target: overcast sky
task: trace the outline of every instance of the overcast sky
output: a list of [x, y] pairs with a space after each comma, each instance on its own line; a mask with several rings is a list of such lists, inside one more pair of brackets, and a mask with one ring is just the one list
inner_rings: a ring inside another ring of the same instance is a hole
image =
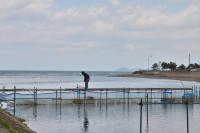
[[200, 63], [200, 0], [1, 0], [0, 5], [0, 70], [90, 70], [115, 70], [122, 67], [135, 68], [142, 68], [144, 69], [148, 67], [148, 56], [153, 55], [149, 59], [151, 65], [155, 62], [176, 62], [178, 65], [183, 64], [188, 65], [189, 52], [191, 55], [191, 63], [195, 62]]

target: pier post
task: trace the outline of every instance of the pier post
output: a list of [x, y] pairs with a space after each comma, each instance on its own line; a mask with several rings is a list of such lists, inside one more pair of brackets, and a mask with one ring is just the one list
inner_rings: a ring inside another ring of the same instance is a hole
[[192, 86], [192, 95], [194, 98], [194, 86]]
[[189, 133], [189, 119], [188, 106], [188, 102], [187, 100], [186, 105], [187, 117], [187, 133]]
[[196, 86], [194, 86], [194, 101], [196, 101]]
[[56, 109], [57, 107], [57, 89], [56, 91]]
[[61, 106], [61, 98], [62, 100], [61, 91], [61, 86], [60, 89], [60, 108]]
[[195, 102], [196, 100], [196, 87], [195, 84], [193, 89], [194, 91], [194, 96], [193, 94], [194, 100]]
[[200, 100], [200, 86], [199, 88], [199, 102]]
[[106, 107], [107, 105], [107, 90], [109, 89], [106, 89]]
[[60, 117], [61, 115], [61, 102], [62, 98], [61, 93], [61, 86], [60, 89]]
[[35, 86], [33, 92], [33, 98], [34, 96], [33, 101], [34, 99], [33, 105], [35, 105]]
[[78, 83], [76, 89], [77, 87], [77, 99], [79, 97], [78, 88], [79, 88], [78, 85]]
[[130, 88], [128, 91], [128, 106], [129, 104], [129, 98]]
[[15, 117], [15, 113], [16, 101], [16, 86], [14, 86], [14, 115]]
[[102, 90], [100, 90], [100, 106], [101, 104], [102, 94]]
[[198, 101], [198, 87], [196, 85], [196, 101]]
[[80, 89], [78, 89], [78, 97], [80, 100]]
[[125, 102], [125, 89], [123, 89], [123, 105]]
[[37, 87], [36, 89], [36, 106], [37, 104]]
[[172, 98], [172, 88], [171, 90], [171, 100]]
[[151, 104], [152, 102], [152, 88], [151, 90]]
[[140, 106], [140, 133], [142, 133], [142, 105], [143, 107], [142, 98], [139, 104]]
[[147, 109], [147, 127], [148, 125], [148, 92], [147, 95], [147, 103], [146, 101]]
[[36, 104], [37, 100], [36, 102], [37, 98], [37, 88], [34, 87], [34, 93], [33, 91], [34, 95], [34, 100], [33, 109], [33, 113], [34, 117], [37, 117], [37, 105], [36, 107], [37, 103]]

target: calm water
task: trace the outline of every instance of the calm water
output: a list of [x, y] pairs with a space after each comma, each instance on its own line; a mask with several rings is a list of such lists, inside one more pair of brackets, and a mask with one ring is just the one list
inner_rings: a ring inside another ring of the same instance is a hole
[[[79, 86], [84, 86], [83, 80], [83, 76], [82, 76], [80, 71], [0, 71], [0, 89], [3, 85], [7, 88], [13, 88], [14, 85], [18, 88], [35, 88], [33, 87], [42, 88], [76, 88], [78, 83]], [[96, 87], [108, 88], [111, 87], [165, 87], [163, 88], [172, 87], [191, 87], [194, 85], [200, 85], [200, 84], [196, 82], [192, 82], [173, 80], [154, 79], [136, 78], [129, 78], [117, 77], [113, 77], [113, 75], [120, 74], [123, 72], [105, 72], [101, 71], [95, 72], [96, 71], [91, 71], [87, 73], [90, 74], [91, 79], [89, 85], [89, 87], [95, 88]]]
[[[55, 105], [41, 105], [36, 108], [31, 106], [17, 106], [15, 115], [25, 119], [28, 126], [39, 133], [93, 133], [139, 133], [139, 126], [140, 106], [135, 104], [128, 105], [120, 104], [108, 104], [107, 106], [104, 104], [100, 105], [96, 104], [89, 104], [84, 107], [83, 105], [78, 106], [78, 105], [69, 104], [56, 107]], [[0, 71], [0, 88], [4, 86], [7, 88], [13, 88], [13, 86], [17, 86], [17, 88], [32, 88], [36, 87], [41, 88], [61, 88], [74, 88], [78, 85], [84, 87], [83, 78], [79, 71]], [[146, 106], [143, 107], [143, 132], [148, 133], [182, 133], [186, 132], [186, 107], [182, 104], [175, 104], [173, 105], [153, 105], [149, 106], [149, 125], [146, 124]], [[91, 75], [91, 80], [88, 87], [101, 87], [105, 88], [112, 87], [161, 87], [165, 88], [172, 87], [191, 87], [195, 85], [199, 86], [200, 84], [196, 82], [192, 82], [173, 80], [154, 79], [136, 78], [113, 77], [113, 75], [119, 74], [122, 72], [87, 72]], [[190, 133], [198, 133], [200, 130], [200, 105], [189, 105], [190, 127]]]
[[[28, 126], [33, 129], [39, 133], [138, 133], [140, 130], [140, 106], [136, 104], [127, 105], [119, 104], [110, 104], [106, 106], [105, 104], [99, 105], [92, 104], [84, 106], [85, 105], [73, 105], [71, 104], [60, 107], [56, 107], [55, 105], [47, 106], [49, 105], [39, 106], [35, 109], [30, 106], [17, 106], [17, 116], [24, 118], [27, 122]], [[187, 131], [186, 114], [186, 105], [182, 104], [174, 104], [162, 105], [149, 105], [149, 119], [147, 127], [146, 112], [146, 106], [143, 106], [143, 133], [183, 133]], [[200, 130], [199, 122], [200, 124], [200, 105], [189, 105], [189, 115], [190, 133], [198, 133]]]

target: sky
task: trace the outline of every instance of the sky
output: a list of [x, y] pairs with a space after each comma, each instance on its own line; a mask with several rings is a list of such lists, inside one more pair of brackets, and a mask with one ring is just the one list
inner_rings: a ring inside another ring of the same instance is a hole
[[110, 71], [118, 69], [122, 67], [148, 69], [148, 62], [151, 67], [153, 63], [164, 62], [176, 62], [178, 66], [181, 64], [188, 65], [189, 61], [189, 53], [191, 58], [191, 63], [200, 63], [200, 0], [1, 0], [0, 5], [0, 70], [65, 70], [106, 71]]

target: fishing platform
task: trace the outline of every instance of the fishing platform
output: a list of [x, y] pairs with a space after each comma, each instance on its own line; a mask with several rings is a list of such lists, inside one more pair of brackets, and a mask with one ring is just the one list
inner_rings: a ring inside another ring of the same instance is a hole
[[[65, 103], [76, 103], [77, 99], [80, 100], [86, 100], [86, 102], [95, 103], [113, 103], [111, 102], [118, 103], [137, 103], [140, 99], [144, 99], [146, 102], [147, 96], [147, 94], [151, 102], [151, 103], [168, 102], [185, 102], [186, 100], [192, 102], [199, 102], [200, 100], [200, 87], [195, 86], [191, 88], [90, 88], [86, 89], [82, 88], [68, 88], [48, 89], [49, 88], [43, 89], [39, 89], [35, 87], [32, 89], [19, 88], [15, 87], [12, 89], [0, 89], [0, 101], [14, 101], [14, 103], [19, 104], [57, 104], [58, 100], [62, 101], [63, 105]], [[49, 101], [45, 103], [45, 100]]]
[[82, 88], [63, 88], [51, 89], [45, 88], [41, 89], [34, 87], [33, 89], [29, 88], [30, 89], [24, 88], [18, 88], [15, 86], [11, 89], [0, 89], [0, 102], [6, 102], [12, 108], [15, 116], [15, 110], [16, 106], [25, 105], [37, 107], [35, 106], [40, 105], [46, 105], [55, 104], [57, 109], [57, 106], [61, 107], [61, 105], [68, 104], [95, 104], [97, 105], [106, 104], [107, 107], [110, 104], [118, 104], [122, 103], [128, 105], [136, 103], [137, 104], [141, 103], [141, 101], [145, 104], [180, 104], [188, 102], [198, 104], [200, 104], [200, 87], [194, 86], [191, 88], [90, 88], [86, 89]]

